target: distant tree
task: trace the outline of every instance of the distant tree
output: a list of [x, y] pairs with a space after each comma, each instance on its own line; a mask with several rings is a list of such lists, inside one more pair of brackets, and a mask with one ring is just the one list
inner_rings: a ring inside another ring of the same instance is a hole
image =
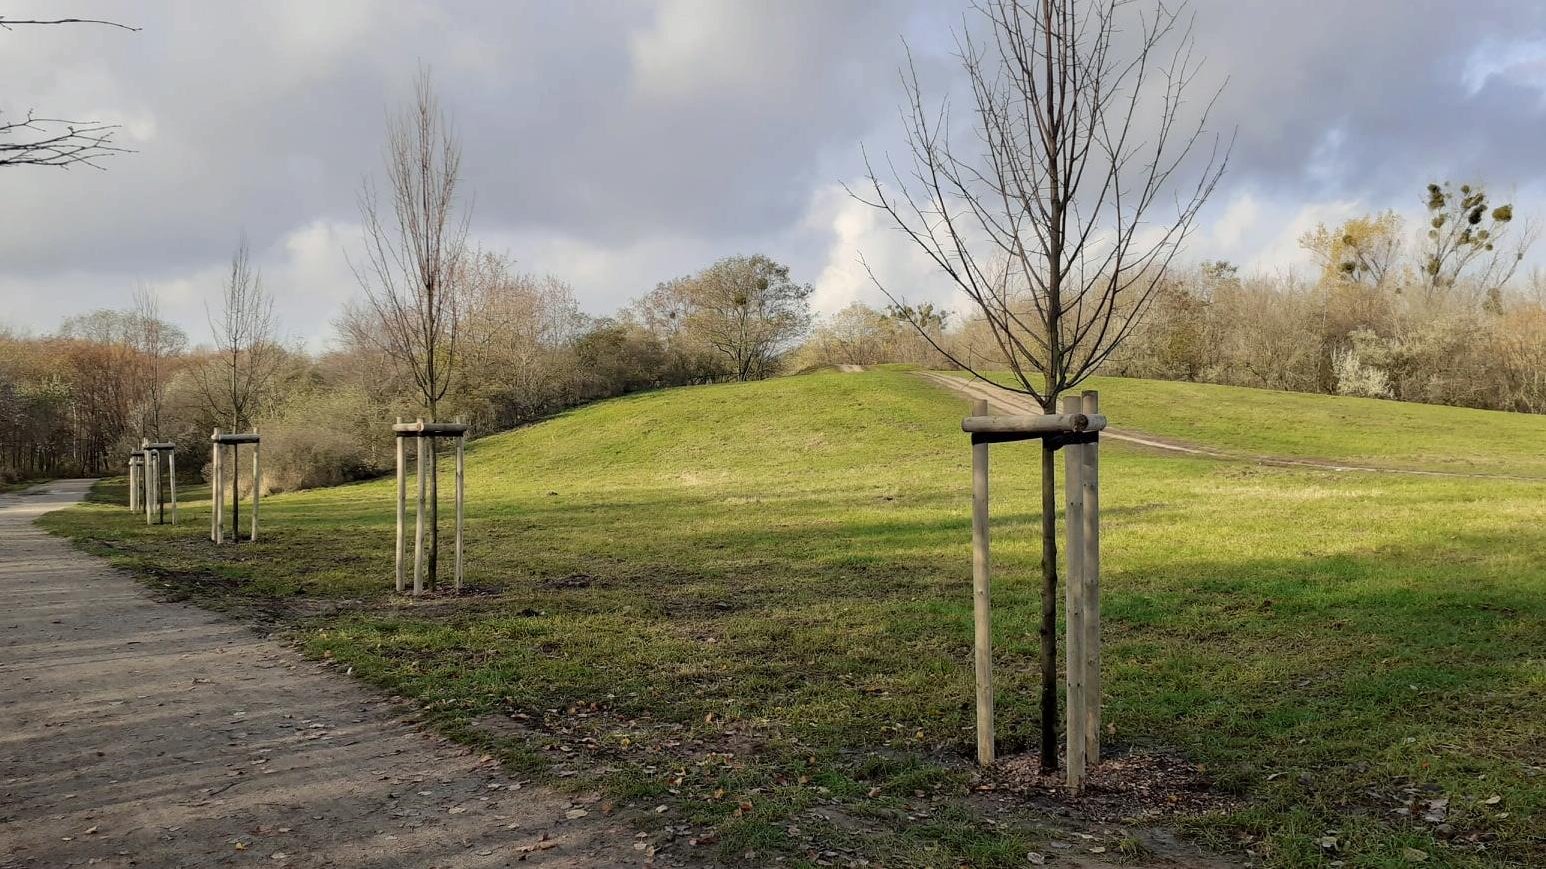
[[162, 320], [159, 296], [155, 288], [148, 285], [142, 285], [135, 290], [131, 340], [138, 352], [142, 374], [141, 431], [154, 440], [161, 440], [164, 403], [169, 364], [172, 358], [181, 354], [186, 347], [186, 336], [182, 330]]
[[[1054, 413], [1059, 399], [1097, 369], [1131, 335], [1223, 172], [1228, 152], [1218, 141], [1199, 151], [1213, 99], [1205, 99], [1189, 123], [1187, 91], [1199, 68], [1181, 7], [1156, 4], [1145, 14], [1125, 0], [981, 0], [975, 6], [986, 34], [961, 33], [957, 50], [971, 91], [973, 136], [956, 137], [947, 111], [926, 108], [915, 65], [904, 75], [906, 130], [913, 161], [907, 173], [891, 168], [884, 181], [870, 163], [865, 193], [855, 197], [887, 214], [968, 299], [987, 324], [1018, 390]], [[1042, 456], [1041, 764], [1046, 771], [1057, 767], [1056, 504], [1054, 446], [1044, 442]], [[982, 375], [942, 345], [935, 345], [961, 367]]]
[[1379, 214], [1352, 218], [1333, 230], [1322, 224], [1300, 236], [1299, 246], [1310, 253], [1322, 268], [1323, 278], [1327, 280], [1346, 280], [1373, 286], [1384, 286], [1388, 279], [1395, 278], [1401, 260], [1403, 221], [1394, 211], [1387, 211]]
[[723, 361], [731, 378], [741, 381], [766, 378], [775, 372], [779, 359], [808, 331], [812, 317], [809, 304], [812, 287], [791, 280], [788, 268], [763, 255], [725, 257], [695, 275], [661, 284], [637, 305], [646, 323], [670, 340], [697, 342], [711, 349]]
[[[465, 286], [462, 278], [468, 221], [465, 212], [458, 213], [461, 147], [440, 104], [428, 70], [421, 70], [416, 79], [412, 103], [389, 120], [385, 153], [388, 187], [384, 200], [368, 179], [359, 195], [366, 253], [364, 263], [355, 265], [355, 274], [381, 327], [371, 332], [381, 343], [381, 348], [412, 376], [429, 419], [433, 421], [458, 371], [458, 347]], [[427, 560], [429, 584], [434, 587], [438, 573], [438, 476], [436, 439], [431, 438], [429, 547]]]
[[1516, 224], [1513, 206], [1509, 203], [1490, 207], [1487, 193], [1481, 185], [1462, 184], [1458, 191], [1447, 182], [1428, 184], [1425, 205], [1429, 216], [1421, 250], [1420, 270], [1430, 300], [1439, 293], [1455, 288], [1464, 278], [1472, 281], [1483, 295], [1496, 295], [1499, 289], [1511, 279], [1537, 235], [1537, 229], [1529, 220]]
[[[21, 120], [9, 121], [0, 120], [0, 167], [29, 165], [68, 168], [77, 164], [101, 168], [95, 161], [103, 157], [128, 151], [112, 143], [119, 126], [95, 121], [78, 121], [38, 116], [30, 109]], [[16, 27], [79, 24], [97, 24], [133, 31], [137, 28], [105, 20], [70, 18], [46, 19], [19, 19], [0, 16], [0, 30], [10, 30]]]
[[582, 399], [590, 399], [624, 394], [661, 386], [669, 364], [667, 349], [659, 337], [636, 323], [602, 318], [576, 340], [574, 348], [578, 367], [584, 378]]

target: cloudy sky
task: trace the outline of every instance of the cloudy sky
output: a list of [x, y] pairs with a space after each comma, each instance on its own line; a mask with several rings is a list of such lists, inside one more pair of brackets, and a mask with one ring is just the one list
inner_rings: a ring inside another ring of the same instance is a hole
[[[949, 299], [946, 287], [878, 216], [842, 192], [861, 175], [860, 143], [875, 153], [899, 149], [898, 70], [909, 42], [930, 91], [945, 92], [958, 79], [949, 54], [962, 11], [952, 0], [666, 0], [208, 2], [118, 4], [0, 2], [0, 17], [110, 16], [142, 31], [77, 26], [0, 30], [0, 110], [113, 121], [133, 153], [104, 161], [107, 171], [0, 168], [0, 323], [40, 332], [91, 307], [126, 307], [137, 284], [157, 287], [169, 318], [206, 341], [205, 309], [240, 234], [246, 233], [289, 335], [321, 349], [340, 306], [358, 290], [345, 255], [359, 240], [356, 191], [379, 166], [386, 110], [404, 101], [419, 63], [429, 66], [462, 138], [474, 234], [482, 245], [509, 253], [524, 270], [554, 273], [573, 284], [586, 310], [602, 315], [664, 280], [731, 253], [767, 252], [815, 285], [818, 308], [832, 311], [855, 299], [881, 301], [855, 263], [859, 253], [912, 298]], [[1429, 178], [1480, 179], [1538, 216], [1546, 206], [1546, 4], [1508, 0], [1299, 0], [1293, 3], [1195, 0], [1196, 35], [1208, 62], [1199, 91], [1228, 80], [1214, 126], [1238, 134], [1230, 169], [1186, 255], [1192, 259], [1226, 258], [1259, 270], [1308, 268], [1295, 239], [1312, 224], [1390, 206], [1414, 215]]]

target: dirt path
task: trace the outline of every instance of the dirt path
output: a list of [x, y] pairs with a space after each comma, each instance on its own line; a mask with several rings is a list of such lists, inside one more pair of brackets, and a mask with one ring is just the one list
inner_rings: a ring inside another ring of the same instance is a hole
[[0, 867], [111, 866], [616, 866], [678, 863], [665, 853], [649, 858], [651, 843], [620, 817], [605, 814], [595, 797], [577, 798], [514, 780], [493, 764], [399, 721], [392, 706], [349, 678], [303, 659], [288, 648], [211, 613], [154, 599], [132, 579], [37, 528], [35, 517], [79, 501], [92, 481], [66, 481], [0, 500]]
[[[1124, 430], [1108, 428], [1101, 433], [1102, 437], [1175, 453], [1225, 460], [1250, 462], [1273, 467], [1307, 468], [1338, 472], [1359, 472], [1429, 477], [1506, 480], [1525, 482], [1546, 482], [1542, 478], [1512, 475], [1352, 465], [1322, 459], [1304, 458], [1288, 458], [1228, 452]], [[1041, 409], [1026, 396], [995, 387], [979, 381], [936, 372], [923, 371], [917, 373], [923, 378], [969, 398], [987, 399], [992, 406], [1015, 413], [1041, 413]]]

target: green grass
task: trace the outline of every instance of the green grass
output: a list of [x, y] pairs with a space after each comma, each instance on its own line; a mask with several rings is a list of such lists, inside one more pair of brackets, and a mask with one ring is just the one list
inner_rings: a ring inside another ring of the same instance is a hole
[[[391, 599], [391, 481], [385, 480], [264, 499], [264, 542], [217, 549], [206, 542], [207, 501], [185, 504], [183, 528], [146, 528], [120, 507], [98, 502], [49, 516], [49, 527], [183, 592], [276, 612], [307, 650], [420, 703], [427, 721], [532, 773], [579, 775], [638, 805], [667, 804], [675, 821], [716, 829], [719, 856], [808, 852], [805, 837], [846, 844], [893, 865], [1015, 866], [1047, 837], [1033, 812], [987, 817], [968, 791], [972, 717], [968, 446], [958, 427], [965, 401], [900, 370], [665, 391], [610, 401], [474, 444], [468, 452], [468, 582], [484, 596], [412, 602]], [[1206, 766], [1219, 787], [1246, 800], [1238, 811], [1176, 822], [1216, 849], [1251, 850], [1270, 866], [1397, 866], [1414, 846], [1443, 866], [1546, 862], [1538, 827], [1546, 797], [1546, 484], [1284, 469], [1167, 455], [1108, 441], [1102, 450], [1106, 717], [1115, 747], [1164, 746]], [[1546, 419], [1191, 385], [1102, 380], [1103, 405], [1115, 425], [1239, 451], [1504, 469], [1545, 461]], [[1035, 445], [994, 447], [995, 644], [1001, 749], [1016, 752], [1035, 740], [1038, 500]], [[1450, 844], [1381, 803], [1413, 784], [1450, 796]], [[1422, 434], [1437, 424], [1496, 434], [1483, 466], [1449, 433]], [[1310, 420], [1346, 420], [1344, 439], [1306, 423]], [[96, 497], [122, 504], [122, 482], [107, 482]], [[813, 820], [813, 806], [837, 811], [838, 820]], [[1337, 852], [1316, 844], [1335, 830]]]
[[[1151, 434], [1234, 453], [1290, 458], [1324, 459], [1374, 467], [1504, 475], [1546, 479], [1546, 417], [1496, 411], [1171, 381], [1097, 377], [1080, 386], [1101, 391], [1103, 411], [1110, 417], [1113, 428]], [[1013, 382], [1008, 374], [995, 374], [994, 380], [1006, 384]]]

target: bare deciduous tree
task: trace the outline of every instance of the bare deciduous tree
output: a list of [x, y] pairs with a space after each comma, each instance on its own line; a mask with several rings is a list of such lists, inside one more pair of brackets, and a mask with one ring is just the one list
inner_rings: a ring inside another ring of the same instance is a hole
[[251, 264], [248, 242], [243, 237], [233, 255], [229, 272], [222, 289], [221, 308], [217, 314], [205, 307], [216, 350], [210, 364], [204, 366], [198, 379], [201, 394], [212, 416], [229, 422], [232, 432], [244, 431], [252, 423], [258, 401], [277, 370], [280, 360], [280, 349], [276, 340], [277, 322], [273, 312], [273, 300], [263, 287], [260, 271]]
[[[384, 200], [368, 180], [359, 197], [364, 229], [365, 261], [352, 267], [382, 328], [373, 332], [386, 352], [413, 377], [429, 419], [433, 421], [457, 371], [467, 215], [458, 212], [461, 148], [435, 93], [428, 70], [421, 70], [416, 80], [412, 105], [389, 119], [385, 152], [389, 188]], [[433, 588], [438, 568], [438, 471], [434, 468], [435, 442], [431, 438], [429, 580]]]
[[[274, 315], [272, 298], [263, 288], [261, 274], [251, 263], [248, 243], [243, 236], [233, 256], [230, 269], [222, 291], [222, 306], [218, 315], [206, 309], [216, 350], [212, 359], [196, 371], [197, 387], [207, 409], [216, 419], [229, 420], [233, 432], [243, 432], [252, 422], [260, 399], [279, 366], [281, 355], [276, 339], [277, 323]], [[239, 504], [233, 493], [232, 508], [233, 528], [239, 527]]]
[[[975, 137], [966, 146], [953, 142], [948, 108], [927, 109], [914, 65], [904, 73], [906, 130], [913, 160], [906, 174], [892, 166], [884, 180], [870, 164], [866, 192], [855, 197], [881, 210], [942, 270], [982, 317], [1013, 376], [1013, 388], [1054, 412], [1059, 398], [1096, 370], [1132, 332], [1225, 168], [1229, 148], [1206, 129], [1213, 98], [1190, 112], [1184, 98], [1198, 71], [1190, 28], [1178, 9], [1157, 4], [1146, 14], [1126, 0], [983, 0], [975, 6], [981, 36], [968, 24], [958, 37], [958, 54], [971, 89]], [[1041, 766], [1057, 768], [1055, 446], [1044, 442], [1042, 456]], [[970, 364], [950, 359], [980, 377]]]
[[[68, 168], [80, 164], [102, 169], [95, 161], [109, 155], [129, 151], [112, 143], [119, 126], [95, 121], [75, 121], [36, 116], [30, 109], [21, 121], [0, 122], [0, 167], [26, 165]], [[71, 18], [47, 19], [8, 19], [0, 16], [0, 29], [9, 30], [17, 26], [84, 24], [98, 24], [134, 31], [139, 29], [107, 20]]]
[[1513, 205], [1508, 203], [1493, 207], [1488, 203], [1488, 194], [1482, 185], [1462, 184], [1457, 192], [1448, 182], [1428, 184], [1424, 202], [1429, 214], [1427, 227], [1420, 242], [1419, 267], [1429, 302], [1441, 293], [1454, 290], [1466, 279], [1484, 296], [1494, 295], [1511, 280], [1540, 231], [1533, 221], [1525, 220], [1516, 225]]
[[169, 359], [183, 353], [187, 338], [181, 330], [162, 320], [159, 295], [153, 286], [141, 285], [135, 290], [131, 341], [139, 351], [141, 375], [141, 432], [155, 440], [162, 440], [162, 416]]

